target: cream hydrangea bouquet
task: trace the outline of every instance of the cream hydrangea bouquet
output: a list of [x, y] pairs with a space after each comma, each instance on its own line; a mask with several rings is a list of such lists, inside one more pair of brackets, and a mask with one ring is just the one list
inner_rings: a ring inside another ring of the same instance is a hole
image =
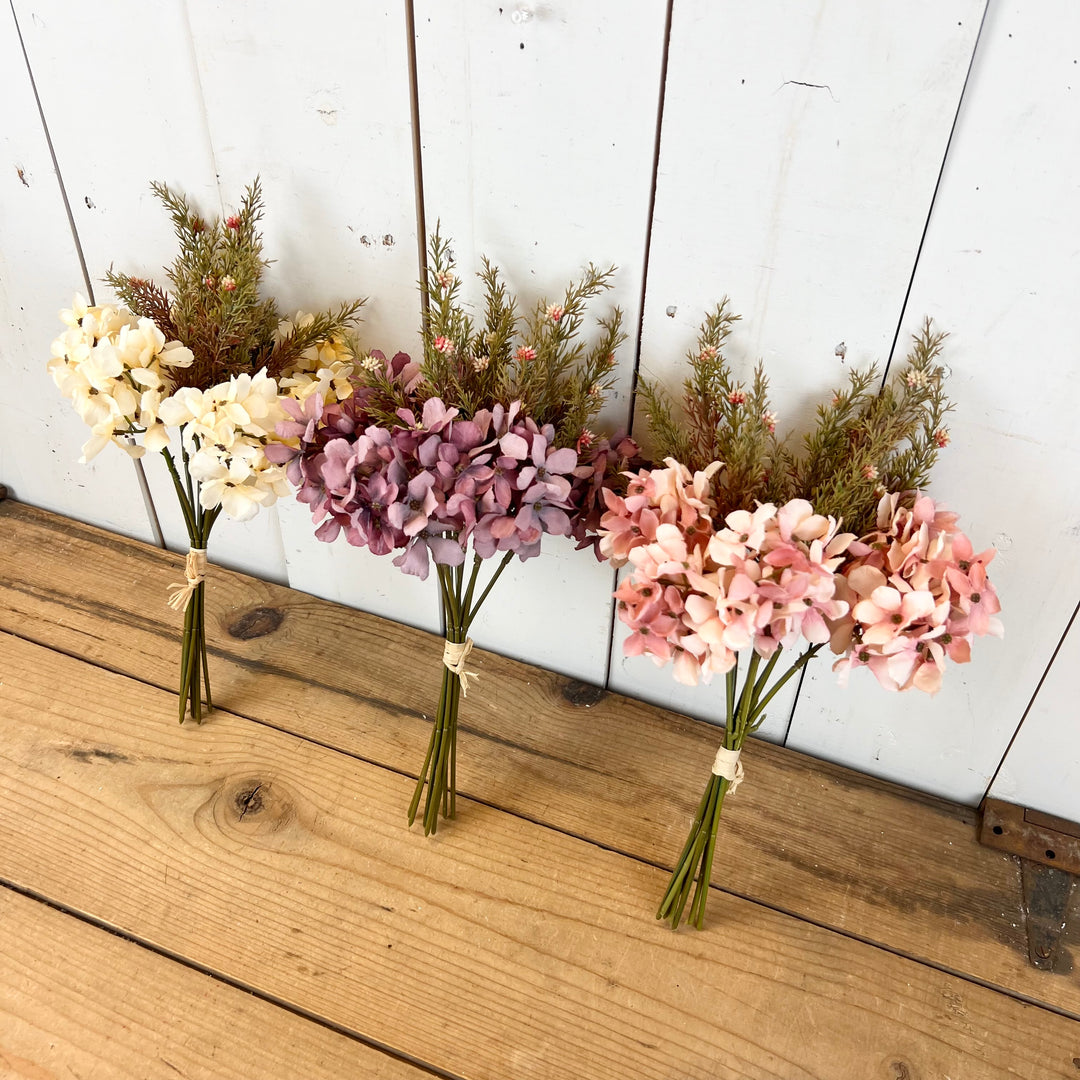
[[735, 319], [725, 301], [704, 322], [683, 395], [681, 418], [661, 389], [646, 382], [639, 387], [653, 439], [666, 465], [629, 474], [626, 496], [606, 491], [607, 512], [601, 520], [601, 549], [615, 564], [633, 567], [616, 592], [618, 616], [631, 630], [623, 645], [626, 655], [649, 655], [659, 665], [672, 664], [675, 678], [690, 685], [724, 675], [727, 703], [724, 738], [657, 915], [678, 926], [697, 881], [687, 919], [702, 928], [723, 801], [743, 781], [742, 751], [745, 739], [761, 725], [772, 698], [826, 645], [831, 645], [842, 682], [854, 668], [867, 667], [885, 689], [937, 692], [948, 661], [967, 662], [972, 637], [1001, 632], [996, 594], [985, 573], [994, 549], [977, 554], [951, 515], [922, 493], [940, 449], [948, 443], [943, 375], [938, 359], [944, 336], [925, 323], [900, 374], [882, 388], [875, 369], [851, 372], [849, 384], [818, 409], [817, 423], [797, 456], [777, 439], [766, 377], [760, 364], [749, 387], [734, 380], [721, 349]]
[[168, 271], [169, 292], [146, 279], [110, 271], [106, 277], [121, 303], [96, 306], [77, 296], [73, 308], [60, 313], [66, 328], [53, 342], [49, 372], [91, 431], [80, 461], [87, 462], [112, 442], [136, 459], [148, 451], [161, 453], [172, 479], [190, 539], [183, 583], [172, 587], [168, 606], [185, 614], [179, 690], [179, 718], [203, 719], [203, 704], [212, 709], [205, 629], [204, 583], [211, 530], [221, 513], [245, 521], [289, 491], [282, 463], [274, 460], [278, 424], [288, 418], [282, 402], [315, 396], [331, 402], [349, 393], [354, 357], [346, 335], [363, 301], [344, 304], [336, 312], [282, 319], [273, 300], [260, 295], [264, 261], [258, 224], [263, 213], [258, 179], [247, 190], [238, 212], [223, 219], [206, 219], [193, 210], [186, 199], [158, 182], [151, 187], [171, 216], [180, 250]]

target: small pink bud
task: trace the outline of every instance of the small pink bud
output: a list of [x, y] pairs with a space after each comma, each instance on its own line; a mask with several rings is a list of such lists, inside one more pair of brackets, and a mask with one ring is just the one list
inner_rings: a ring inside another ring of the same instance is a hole
[[226, 276], [221, 279], [221, 288], [225, 291], [230, 292], [236, 290], [236, 282], [234, 278], [230, 276]]
[[434, 339], [433, 346], [435, 350], [447, 355], [451, 355], [455, 350], [455, 346], [452, 340], [440, 334]]
[[516, 353], [516, 358], [521, 361], [530, 361], [535, 359], [537, 354], [536, 349], [529, 346], [520, 346]]
[[739, 390], [735, 390], [728, 395], [728, 399], [731, 404], [738, 406], [744, 404], [746, 400], [746, 396], [745, 392]]
[[944, 448], [949, 445], [951, 439], [948, 430], [943, 428], [938, 430], [934, 436], [934, 440], [939, 448]]
[[225, 222], [227, 228], [234, 231], [240, 229], [240, 218], [235, 215], [230, 215]]
[[547, 316], [554, 322], [559, 322], [565, 313], [565, 309], [562, 305], [556, 304], [549, 304], [546, 310]]

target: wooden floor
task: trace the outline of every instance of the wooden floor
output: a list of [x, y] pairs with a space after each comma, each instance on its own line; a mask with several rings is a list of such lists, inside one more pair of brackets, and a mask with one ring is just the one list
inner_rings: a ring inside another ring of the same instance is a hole
[[422, 1078], [677, 1080], [754, 1077], [784, 1080], [967, 1080], [1080, 1076], [1080, 978], [1063, 943], [1055, 972], [1029, 963], [1018, 861], [976, 844], [974, 813], [761, 743], [746, 754], [748, 780], [728, 805], [706, 932], [666, 930], [652, 914], [711, 763], [717, 730], [490, 654], [472, 654], [481, 681], [467, 700], [460, 743], [458, 820], [429, 840], [404, 820], [439, 681], [439, 643], [430, 636], [241, 575], [213, 569], [207, 604], [217, 711], [202, 728], [176, 724], [177, 618], [163, 602], [183, 563], [178, 557], [9, 501], [0, 504], [0, 1076], [27, 1078]]

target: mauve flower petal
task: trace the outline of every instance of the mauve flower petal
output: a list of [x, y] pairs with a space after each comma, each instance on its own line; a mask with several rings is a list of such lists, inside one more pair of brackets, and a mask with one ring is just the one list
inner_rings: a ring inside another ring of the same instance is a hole
[[565, 474], [570, 472], [577, 466], [578, 456], [571, 448], [561, 448], [547, 455], [545, 466], [549, 472]]

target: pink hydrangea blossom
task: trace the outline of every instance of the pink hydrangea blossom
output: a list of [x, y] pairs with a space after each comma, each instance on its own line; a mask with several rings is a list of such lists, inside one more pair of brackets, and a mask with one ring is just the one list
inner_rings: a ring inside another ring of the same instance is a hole
[[885, 688], [896, 691], [914, 688], [933, 694], [940, 688], [947, 659], [955, 663], [969, 662], [971, 638], [988, 634], [1001, 636], [1000, 603], [985, 570], [995, 554], [992, 548], [976, 555], [968, 537], [958, 529], [956, 515], [944, 510], [927, 496], [916, 495], [907, 507], [896, 492], [879, 500], [877, 530], [850, 545], [851, 560], [844, 566], [838, 593], [848, 600], [849, 612], [831, 625], [832, 650], [842, 656], [834, 665], [844, 683], [854, 668], [866, 665]]
[[854, 536], [839, 533], [835, 520], [815, 513], [806, 500], [794, 500], [778, 508], [771, 504], [730, 512], [717, 528], [710, 493], [710, 482], [721, 463], [693, 475], [677, 461], [668, 458], [664, 468], [629, 473], [626, 496], [606, 492], [607, 511], [601, 520], [601, 550], [617, 565], [628, 562], [634, 567], [617, 592], [619, 618], [633, 630], [623, 645], [627, 655], [649, 654], [659, 665], [672, 662], [675, 679], [691, 684], [731, 670], [741, 650], [751, 648], [765, 659], [800, 639], [819, 645], [830, 640], [830, 623], [848, 614], [848, 603], [835, 595], [836, 570]]

